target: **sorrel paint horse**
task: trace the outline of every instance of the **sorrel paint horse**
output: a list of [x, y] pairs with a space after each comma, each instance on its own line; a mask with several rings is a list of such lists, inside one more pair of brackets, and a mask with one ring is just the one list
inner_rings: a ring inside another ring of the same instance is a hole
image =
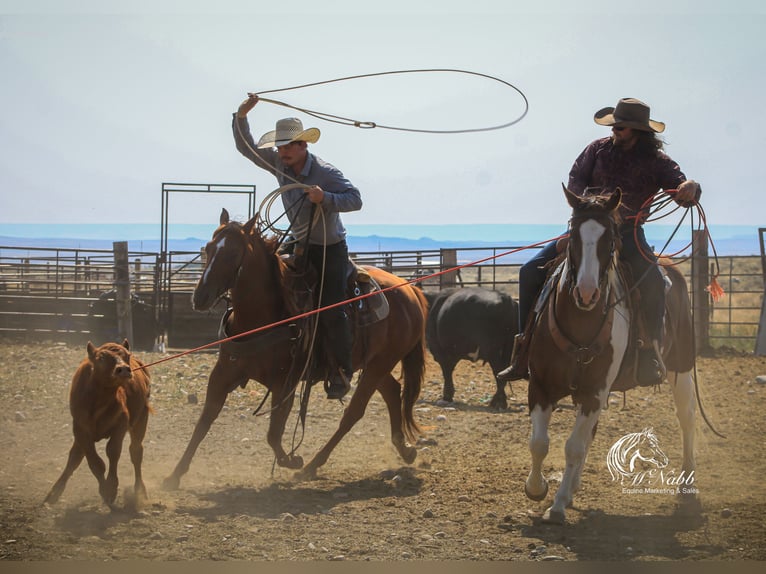
[[[182, 475], [186, 473], [196, 450], [220, 412], [229, 393], [252, 379], [266, 386], [273, 396], [267, 439], [279, 466], [301, 470], [299, 478], [313, 478], [319, 467], [325, 463], [336, 445], [363, 416], [367, 404], [375, 390], [381, 393], [389, 410], [392, 442], [405, 463], [413, 463], [417, 451], [405, 441], [414, 441], [420, 429], [413, 417], [413, 407], [419, 395], [425, 366], [425, 327], [427, 304], [421, 292], [396, 276], [368, 266], [368, 273], [383, 289], [400, 285], [385, 292], [390, 311], [386, 318], [357, 329], [353, 351], [353, 368], [363, 370], [337, 430], [325, 445], [304, 468], [302, 456], [285, 452], [281, 444], [287, 418], [293, 405], [296, 381], [288, 381], [293, 364], [302, 359], [293, 356], [294, 344], [286, 337], [277, 337], [247, 353], [232, 353], [229, 346], [222, 345], [215, 365], [209, 377], [205, 402], [189, 443], [173, 472], [163, 483], [164, 488], [174, 489], [179, 486]], [[289, 288], [286, 284], [286, 264], [276, 252], [277, 241], [263, 237], [256, 227], [254, 218], [245, 224], [230, 221], [228, 212], [224, 209], [220, 217], [220, 223], [206, 247], [207, 261], [193, 296], [194, 307], [198, 310], [208, 310], [224, 293], [229, 292], [233, 311], [227, 318], [227, 330], [233, 336], [292, 317]], [[403, 384], [393, 377], [391, 371], [401, 361]]]
[[[556, 402], [570, 395], [576, 407], [576, 418], [572, 432], [565, 445], [566, 468], [552, 505], [542, 516], [545, 522], [564, 523], [566, 507], [572, 504], [574, 494], [580, 487], [583, 467], [595, 432], [601, 410], [605, 407], [610, 390], [624, 390], [636, 386], [627, 357], [631, 356], [629, 346], [632, 318], [628, 290], [619, 270], [619, 237], [617, 211], [621, 198], [619, 190], [610, 196], [578, 197], [564, 188], [565, 194], [573, 210], [570, 226], [570, 237], [566, 257], [558, 268], [544, 308], [540, 309], [530, 342], [528, 399], [532, 430], [529, 445], [533, 464], [525, 484], [525, 492], [529, 498], [540, 502], [547, 496], [548, 484], [542, 473], [542, 465], [549, 448], [548, 426]], [[687, 287], [683, 277], [674, 267], [665, 269], [673, 285], [667, 293], [663, 357], [667, 367], [683, 438], [683, 469], [687, 475], [694, 470], [695, 388], [691, 373], [694, 363], [691, 315]]]

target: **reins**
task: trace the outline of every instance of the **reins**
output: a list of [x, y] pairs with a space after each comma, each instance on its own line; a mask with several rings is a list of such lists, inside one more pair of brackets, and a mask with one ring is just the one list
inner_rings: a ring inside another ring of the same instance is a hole
[[[616, 270], [616, 244], [618, 240], [618, 227], [612, 217], [606, 214], [612, 235], [608, 263], [604, 267], [598, 282], [599, 289], [603, 292], [603, 306], [600, 314], [601, 322], [597, 331], [587, 344], [575, 343], [570, 336], [563, 331], [556, 316], [557, 304], [559, 300], [558, 294], [559, 286], [555, 284], [551, 290], [551, 299], [547, 302], [548, 329], [555, 344], [561, 351], [574, 357], [575, 363], [579, 369], [583, 369], [593, 361], [603, 350], [609, 339], [615, 311], [622, 298], [616, 298], [609, 276], [610, 270]], [[570, 220], [570, 237], [565, 258], [567, 273], [563, 276], [559, 277], [559, 281], [563, 281], [563, 287], [569, 289], [570, 297], [574, 298], [575, 281], [575, 268], [571, 263], [573, 259], [573, 244], [571, 231], [574, 227], [573, 223], [580, 219], [590, 219], [587, 214], [573, 216]], [[576, 391], [578, 387], [576, 381], [578, 376], [577, 372], [572, 371], [568, 386], [571, 391]]]

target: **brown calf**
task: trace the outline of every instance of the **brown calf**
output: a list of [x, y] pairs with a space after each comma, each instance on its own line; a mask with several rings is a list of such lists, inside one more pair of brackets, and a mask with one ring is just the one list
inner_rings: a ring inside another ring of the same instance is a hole
[[[97, 348], [89, 341], [87, 345], [87, 358], [82, 361], [73, 378], [70, 393], [70, 409], [73, 420], [74, 442], [70, 450], [66, 467], [45, 499], [45, 503], [55, 503], [62, 493], [68, 480], [85, 457], [99, 484], [99, 492], [105, 503], [111, 507], [116, 499], [118, 484], [117, 467], [125, 434], [129, 431], [131, 439], [129, 450], [135, 473], [134, 492], [138, 503], [146, 498], [146, 489], [142, 479], [143, 440], [146, 431], [149, 412], [150, 378], [142, 362], [130, 353], [127, 338], [122, 345], [109, 342]], [[109, 460], [109, 471], [105, 478], [105, 463], [96, 451], [96, 442], [107, 438], [106, 453]]]

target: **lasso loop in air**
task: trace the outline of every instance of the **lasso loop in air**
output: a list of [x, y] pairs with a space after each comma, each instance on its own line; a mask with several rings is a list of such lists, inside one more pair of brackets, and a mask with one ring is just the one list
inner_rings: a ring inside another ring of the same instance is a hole
[[[454, 134], [483, 132], [507, 128], [520, 122], [527, 115], [529, 108], [529, 103], [527, 98], [521, 90], [512, 84], [495, 76], [461, 69], [436, 68], [432, 69], [399, 70], [356, 75], [276, 89], [255, 92], [261, 101], [293, 109], [322, 120], [365, 129], [377, 128], [418, 133], [447, 134]], [[517, 92], [522, 98], [524, 102], [524, 111], [516, 118], [508, 122], [493, 126], [464, 129], [438, 130], [422, 129], [385, 125], [374, 121], [354, 119], [296, 106], [277, 100], [261, 97], [265, 94], [294, 90], [326, 84], [365, 78], [399, 74], [428, 73], [432, 72], [455, 73], [477, 76], [501, 83]]]

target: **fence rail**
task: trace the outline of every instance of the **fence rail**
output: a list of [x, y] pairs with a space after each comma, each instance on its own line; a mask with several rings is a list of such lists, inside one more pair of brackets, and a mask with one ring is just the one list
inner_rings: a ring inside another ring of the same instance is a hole
[[[0, 334], [27, 334], [79, 341], [96, 335], [111, 336], [112, 331], [103, 325], [111, 320], [109, 298], [115, 290], [114, 252], [105, 250], [11, 247], [0, 246]], [[190, 297], [204, 265], [204, 254], [197, 252], [171, 252], [166, 254], [130, 252], [130, 289], [143, 306], [143, 321], [150, 321], [157, 338], [164, 338], [169, 346], [189, 348], [216, 340], [222, 305], [203, 315], [191, 310]], [[723, 301], [713, 302], [705, 289], [707, 279], [717, 272], [714, 261], [706, 258], [676, 262], [688, 280], [695, 306], [695, 320], [705, 325], [704, 332], [697, 335], [704, 347], [730, 346], [743, 350], [752, 350], [757, 336], [764, 289], [764, 277], [760, 257], [727, 256], [718, 258], [720, 273], [718, 280], [727, 293]], [[527, 256], [522, 247], [509, 246], [415, 251], [359, 252], [350, 254], [358, 264], [376, 266], [409, 280], [419, 279], [424, 290], [437, 290], [453, 286], [476, 286], [508, 292], [512, 297], [518, 297], [518, 269]]]

